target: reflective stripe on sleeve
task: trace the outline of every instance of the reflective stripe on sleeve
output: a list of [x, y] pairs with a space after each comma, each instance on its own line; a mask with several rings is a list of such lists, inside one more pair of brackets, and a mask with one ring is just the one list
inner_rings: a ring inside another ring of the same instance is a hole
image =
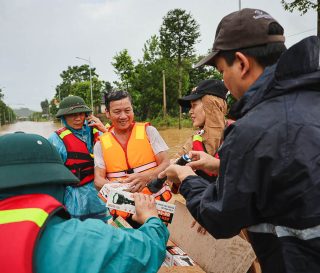
[[44, 223], [48, 216], [48, 213], [43, 210], [39, 208], [24, 208], [26, 209], [22, 209], [4, 210], [0, 211], [0, 224], [5, 224], [17, 222], [29, 221], [33, 222], [40, 227], [42, 227], [43, 223]]
[[68, 130], [63, 131], [59, 136], [62, 140], [66, 135], [68, 135], [72, 133], [71, 131], [67, 129]]
[[270, 233], [275, 235], [278, 237], [286, 237], [290, 236], [295, 237], [301, 240], [308, 240], [320, 237], [320, 225], [305, 229], [299, 230], [301, 229], [296, 229], [283, 226], [275, 226], [271, 224], [267, 223], [264, 223], [249, 227], [247, 230], [254, 233]]

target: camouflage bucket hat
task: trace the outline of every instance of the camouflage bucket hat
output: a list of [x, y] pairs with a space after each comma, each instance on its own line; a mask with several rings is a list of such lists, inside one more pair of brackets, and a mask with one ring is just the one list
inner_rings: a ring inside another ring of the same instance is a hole
[[0, 136], [0, 154], [2, 155], [0, 159], [0, 190], [27, 185], [44, 184], [75, 184], [79, 182], [78, 178], [71, 173], [70, 170], [65, 167], [56, 149], [49, 141], [40, 135], [17, 132]]
[[68, 96], [62, 100], [59, 106], [59, 109], [56, 115], [57, 118], [59, 118], [66, 115], [78, 113], [91, 113], [92, 111], [85, 103], [85, 102], [81, 97], [77, 96]]

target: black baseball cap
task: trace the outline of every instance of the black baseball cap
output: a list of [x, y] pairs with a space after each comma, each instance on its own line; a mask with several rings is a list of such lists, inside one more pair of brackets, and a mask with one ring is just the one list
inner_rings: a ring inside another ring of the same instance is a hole
[[223, 99], [226, 99], [227, 89], [224, 84], [221, 80], [211, 79], [207, 79], [209, 80], [204, 80], [200, 82], [196, 88], [192, 91], [191, 90], [191, 94], [186, 96], [179, 99], [178, 100], [179, 104], [183, 107], [190, 107], [191, 105], [191, 101], [194, 101], [199, 99], [206, 95], [211, 95], [219, 97]]
[[217, 28], [212, 50], [213, 51], [194, 66], [197, 67], [204, 65], [214, 65], [214, 58], [220, 51], [224, 51], [240, 49], [263, 45], [276, 42], [283, 43], [285, 42], [285, 37], [279, 34], [275, 35], [269, 34], [269, 27], [271, 23], [277, 23], [280, 25], [273, 17], [266, 12], [258, 9], [252, 9], [247, 8], [234, 12], [224, 17], [220, 22]]

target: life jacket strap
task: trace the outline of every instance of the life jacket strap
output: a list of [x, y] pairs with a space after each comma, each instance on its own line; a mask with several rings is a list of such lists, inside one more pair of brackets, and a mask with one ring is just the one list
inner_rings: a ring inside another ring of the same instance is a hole
[[124, 170], [119, 172], [112, 172], [107, 174], [107, 178], [120, 178], [125, 176], [130, 173], [139, 173], [148, 170], [157, 166], [157, 163], [154, 161], [138, 167], [137, 168], [133, 168], [128, 170]]

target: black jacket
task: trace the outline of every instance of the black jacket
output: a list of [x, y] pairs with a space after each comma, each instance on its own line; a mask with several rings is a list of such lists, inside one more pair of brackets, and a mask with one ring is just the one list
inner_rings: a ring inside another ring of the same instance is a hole
[[226, 238], [236, 235], [243, 228], [249, 228], [253, 246], [265, 272], [300, 272], [320, 272], [320, 225], [320, 189], [320, 71], [319, 58], [320, 40], [314, 36], [303, 40], [286, 51], [280, 58], [276, 65], [266, 68], [264, 72], [235, 106], [232, 115], [237, 117], [237, 121], [226, 129], [224, 142], [219, 152], [220, 160], [220, 174], [215, 184], [210, 184], [200, 177], [190, 176], [186, 178], [180, 189], [181, 194], [186, 198], [188, 208], [194, 217], [216, 238]]

